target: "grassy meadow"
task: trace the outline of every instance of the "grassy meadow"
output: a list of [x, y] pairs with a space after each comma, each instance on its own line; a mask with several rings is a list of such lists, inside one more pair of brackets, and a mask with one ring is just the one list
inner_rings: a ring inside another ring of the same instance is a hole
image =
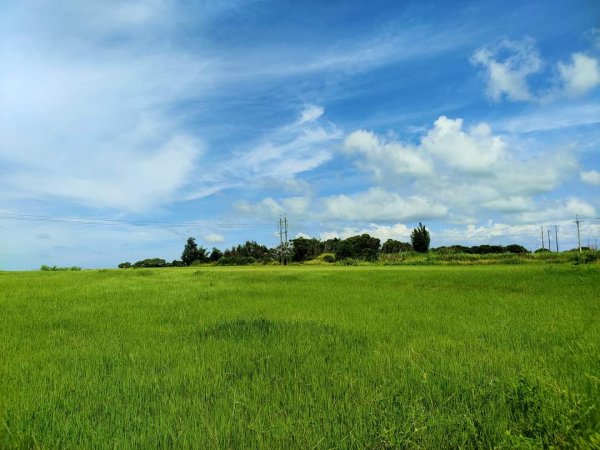
[[216, 267], [58, 272], [0, 272], [0, 448], [116, 448], [317, 448], [600, 448], [600, 265], [522, 265], [485, 266]]

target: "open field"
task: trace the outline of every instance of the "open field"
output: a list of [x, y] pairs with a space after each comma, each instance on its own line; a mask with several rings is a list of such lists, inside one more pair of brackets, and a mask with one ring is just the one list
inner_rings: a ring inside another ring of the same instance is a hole
[[544, 448], [600, 448], [600, 266], [544, 265], [391, 267], [215, 267], [65, 272], [0, 273], [0, 448]]

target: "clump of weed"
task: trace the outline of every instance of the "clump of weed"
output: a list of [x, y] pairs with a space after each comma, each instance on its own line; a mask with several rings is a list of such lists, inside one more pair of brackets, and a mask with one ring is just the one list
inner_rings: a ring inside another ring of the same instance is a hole
[[590, 250], [579, 253], [580, 252], [574, 252], [572, 256], [572, 261], [574, 265], [594, 263], [600, 259], [600, 251], [588, 251]]
[[153, 273], [152, 271], [147, 269], [142, 269], [144, 270], [136, 270], [135, 272], [137, 276], [141, 276], [144, 277], [153, 275]]
[[560, 391], [543, 389], [537, 381], [521, 377], [512, 387], [507, 396], [507, 402], [510, 409], [511, 427], [505, 431], [504, 439], [507, 447], [515, 448], [535, 449], [540, 448], [595, 448], [592, 443], [597, 437], [597, 433], [590, 426], [595, 405], [584, 395], [574, 395], [566, 391]]
[[346, 258], [344, 259], [343, 259], [336, 261], [335, 265], [346, 266], [356, 266], [358, 265], [358, 261], [356, 259]]

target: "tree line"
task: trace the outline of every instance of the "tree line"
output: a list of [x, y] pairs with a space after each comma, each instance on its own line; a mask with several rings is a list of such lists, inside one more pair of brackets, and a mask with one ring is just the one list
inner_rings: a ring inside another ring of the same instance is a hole
[[[408, 252], [427, 253], [430, 248], [430, 233], [420, 222], [410, 235], [410, 243], [389, 239], [382, 243], [379, 239], [366, 234], [352, 236], [345, 239], [334, 238], [325, 240], [301, 237], [290, 240], [290, 245], [271, 248], [253, 241], [247, 241], [243, 244], [237, 245], [222, 251], [214, 246], [211, 251], [197, 244], [194, 237], [187, 238], [180, 260], [169, 262], [160, 258], [147, 259], [131, 263], [127, 262], [119, 264], [119, 268], [166, 267], [183, 267], [211, 263], [221, 265], [246, 265], [258, 263], [266, 264], [278, 262], [288, 263], [289, 262], [300, 263], [317, 259], [327, 262], [351, 260], [375, 262], [381, 255], [398, 254]], [[469, 247], [457, 245], [441, 247], [432, 250], [441, 253], [457, 253], [480, 254], [507, 253], [521, 254], [530, 252], [521, 245], [513, 244], [508, 246], [494, 245], [482, 245]]]

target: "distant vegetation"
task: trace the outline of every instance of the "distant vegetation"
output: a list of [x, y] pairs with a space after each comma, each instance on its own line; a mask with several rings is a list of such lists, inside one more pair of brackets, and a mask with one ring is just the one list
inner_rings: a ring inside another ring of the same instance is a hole
[[81, 267], [76, 266], [70, 267], [60, 267], [54, 266], [42, 265], [40, 268], [41, 271], [80, 271]]
[[523, 246], [517, 244], [505, 245], [478, 245], [469, 247], [460, 245], [445, 246], [430, 249], [430, 236], [425, 226], [420, 223], [418, 227], [413, 230], [410, 243], [389, 239], [384, 242], [367, 234], [352, 236], [345, 239], [334, 238], [325, 240], [301, 237], [290, 240], [289, 246], [269, 248], [254, 241], [249, 241], [222, 251], [215, 247], [210, 252], [202, 246], [197, 245], [193, 237], [188, 238], [180, 260], [169, 262], [160, 258], [145, 259], [134, 263], [126, 262], [119, 264], [119, 268], [137, 268], [182, 267], [209, 264], [227, 266], [237, 265], [268, 264], [294, 264], [306, 263], [315, 265], [322, 264], [355, 265], [364, 264], [405, 264], [412, 265], [435, 264], [494, 264], [534, 262], [572, 262], [577, 264], [593, 262], [600, 259], [600, 252], [586, 248], [580, 255], [576, 250], [559, 253], [544, 249], [539, 249], [532, 253]]

